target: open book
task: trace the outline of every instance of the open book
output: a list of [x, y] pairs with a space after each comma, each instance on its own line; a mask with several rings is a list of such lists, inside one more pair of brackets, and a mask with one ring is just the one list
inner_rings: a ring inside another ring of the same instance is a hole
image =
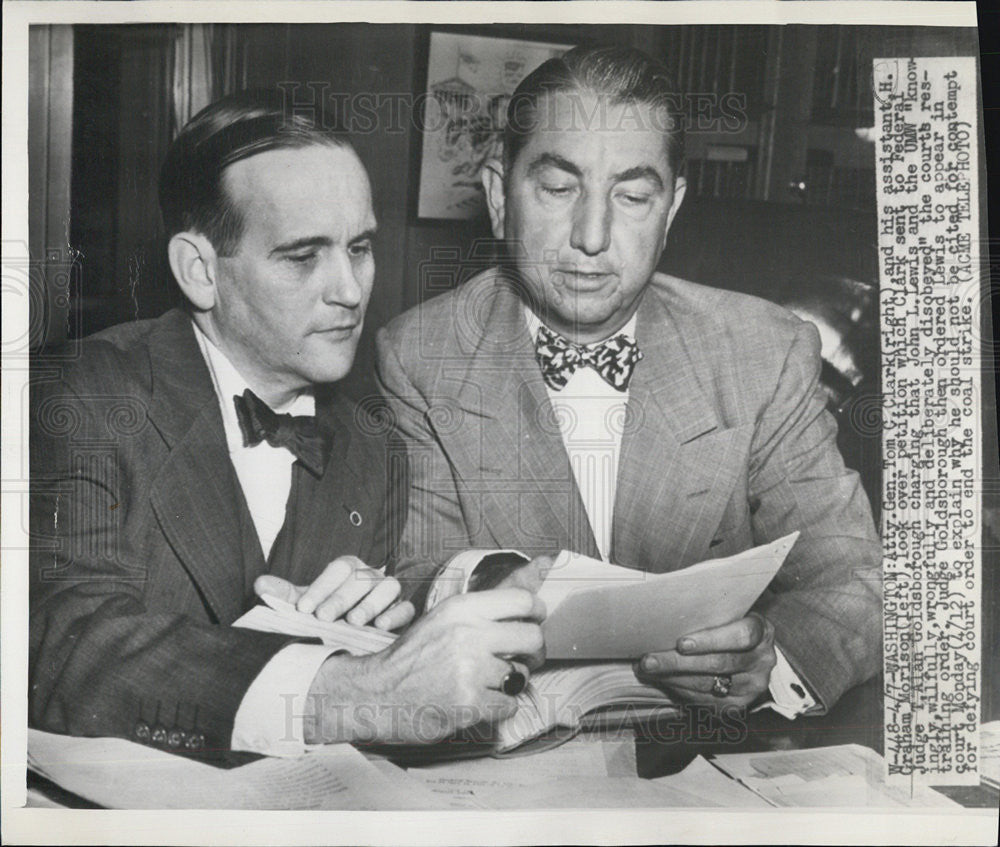
[[[496, 728], [492, 749], [495, 755], [523, 753], [566, 741], [603, 711], [622, 720], [640, 720], [675, 706], [666, 693], [637, 679], [633, 669], [634, 659], [651, 650], [671, 649], [681, 635], [706, 627], [723, 624], [743, 616], [777, 572], [796, 538], [795, 534], [726, 559], [711, 560], [680, 571], [656, 575], [615, 566], [565, 552], [559, 555], [538, 589], [550, 615], [543, 626], [548, 659], [545, 666], [533, 674], [526, 689], [518, 696], [518, 711]], [[235, 622], [234, 626], [315, 638], [358, 656], [388, 648], [397, 636], [372, 627], [358, 627], [342, 621], [325, 622], [298, 611], [289, 603], [267, 596], [265, 605], [258, 605]], [[528, 561], [515, 551], [469, 550], [453, 558], [436, 579], [428, 597], [428, 608], [455, 594], [497, 584], [499, 575]], [[494, 570], [493, 576], [477, 574], [480, 567]]]

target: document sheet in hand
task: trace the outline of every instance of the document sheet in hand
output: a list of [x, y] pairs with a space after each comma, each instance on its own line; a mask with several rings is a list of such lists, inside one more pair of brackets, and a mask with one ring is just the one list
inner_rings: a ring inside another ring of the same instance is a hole
[[744, 616], [773, 578], [798, 537], [798, 532], [730, 557], [706, 561], [684, 569], [661, 574], [650, 574], [563, 552], [549, 572], [538, 594], [549, 611], [543, 627], [548, 659], [635, 659], [649, 651], [673, 649], [681, 636], [705, 628], [726, 624]]

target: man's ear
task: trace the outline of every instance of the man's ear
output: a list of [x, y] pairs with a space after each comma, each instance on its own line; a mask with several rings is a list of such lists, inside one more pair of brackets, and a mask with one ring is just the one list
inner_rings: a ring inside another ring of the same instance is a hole
[[493, 233], [495, 238], [500, 239], [504, 238], [505, 190], [504, 183], [504, 170], [502, 162], [496, 159], [489, 159], [484, 163], [481, 173], [481, 177], [484, 189]]
[[667, 241], [667, 237], [675, 216], [683, 200], [686, 190], [686, 180], [682, 177], [676, 177], [674, 185], [674, 191], [671, 205], [667, 215], [659, 246], [659, 252], [661, 256]]
[[171, 270], [183, 293], [196, 309], [203, 311], [211, 310], [216, 302], [217, 256], [213, 246], [207, 238], [197, 233], [189, 232], [183, 232], [173, 235], [168, 244], [168, 254]]
[[686, 191], [686, 179], [683, 177], [677, 177], [675, 181], [673, 199], [668, 215], [664, 232], [664, 237], [668, 233], [675, 216], [683, 201]]

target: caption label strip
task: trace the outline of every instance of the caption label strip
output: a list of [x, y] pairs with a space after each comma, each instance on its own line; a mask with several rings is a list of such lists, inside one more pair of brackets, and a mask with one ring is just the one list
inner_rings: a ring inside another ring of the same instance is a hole
[[883, 491], [885, 683], [885, 755], [890, 781], [910, 781], [914, 784], [977, 784], [980, 701], [980, 596], [981, 480], [979, 355], [978, 186], [976, 67], [973, 58], [875, 59], [874, 82], [883, 392]]

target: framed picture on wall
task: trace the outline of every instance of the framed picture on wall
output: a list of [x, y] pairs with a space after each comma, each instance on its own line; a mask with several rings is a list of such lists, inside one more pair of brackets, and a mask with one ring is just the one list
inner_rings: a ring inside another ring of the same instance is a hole
[[521, 80], [542, 63], [565, 52], [571, 45], [431, 30], [429, 37], [420, 152], [417, 215], [419, 219], [444, 220], [462, 220], [475, 217], [482, 207], [481, 169], [486, 159], [499, 154], [507, 102]]

